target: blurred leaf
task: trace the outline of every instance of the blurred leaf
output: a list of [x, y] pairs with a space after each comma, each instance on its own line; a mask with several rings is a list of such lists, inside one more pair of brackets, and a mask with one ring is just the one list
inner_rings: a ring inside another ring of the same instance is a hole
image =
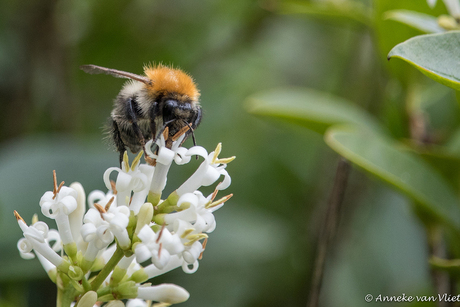
[[402, 59], [415, 67], [427, 76], [440, 83], [460, 91], [460, 31], [453, 31], [439, 34], [432, 34], [417, 36], [395, 46], [390, 52], [388, 56], [389, 59], [394, 57]]
[[405, 24], [426, 33], [442, 33], [446, 31], [446, 30], [439, 26], [437, 18], [431, 15], [426, 14], [408, 10], [393, 10], [385, 13], [385, 18], [397, 21]]
[[460, 227], [460, 220], [456, 217], [460, 216], [460, 209], [456, 195], [444, 178], [418, 157], [398, 148], [398, 144], [382, 136], [350, 127], [333, 127], [326, 132], [325, 141], [333, 150], [370, 173], [389, 183], [413, 199], [429, 212], [445, 221], [456, 229]]
[[286, 14], [306, 14], [318, 17], [332, 18], [335, 22], [338, 18], [348, 21], [354, 21], [372, 27], [371, 10], [361, 3], [357, 1], [325, 1], [307, 2], [293, 1], [291, 2], [285, 2], [280, 4], [280, 12]]
[[247, 99], [247, 108], [250, 113], [258, 115], [279, 118], [287, 121], [291, 123], [295, 123], [320, 133], [324, 133], [328, 127], [334, 124], [354, 124], [374, 130], [381, 130], [380, 126], [372, 117], [356, 106], [344, 99], [327, 93], [305, 88], [281, 88], [254, 94]]
[[424, 1], [404, 0], [393, 1], [383, 0], [375, 0], [373, 3], [374, 10], [375, 30], [374, 34], [379, 52], [379, 57], [382, 61], [385, 68], [389, 69], [399, 80], [405, 86], [419, 80], [423, 76], [417, 71], [409, 68], [409, 64], [403, 63], [403, 64], [391, 61], [385, 61], [390, 50], [396, 45], [410, 38], [421, 34], [420, 31], [396, 21], [383, 18], [386, 12], [394, 10], [408, 10], [438, 16], [446, 12], [443, 5], [439, 5], [432, 10]]

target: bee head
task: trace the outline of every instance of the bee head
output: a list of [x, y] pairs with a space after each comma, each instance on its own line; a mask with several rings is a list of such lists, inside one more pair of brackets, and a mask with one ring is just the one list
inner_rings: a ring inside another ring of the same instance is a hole
[[[152, 82], [146, 85], [147, 90], [152, 96], [161, 93], [166, 96], [174, 96], [174, 94], [181, 96], [185, 96], [192, 101], [198, 102], [200, 94], [192, 78], [180, 69], [176, 69], [159, 64], [154, 66], [147, 66], [143, 69], [145, 74]], [[176, 99], [178, 98], [172, 97], [170, 99]]]

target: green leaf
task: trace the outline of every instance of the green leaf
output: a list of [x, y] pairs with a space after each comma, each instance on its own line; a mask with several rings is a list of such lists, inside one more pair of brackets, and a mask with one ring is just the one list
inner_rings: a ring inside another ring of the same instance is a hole
[[362, 110], [345, 99], [322, 92], [311, 89], [301, 88], [281, 88], [254, 94], [247, 99], [247, 108], [249, 112], [258, 115], [272, 117], [282, 119], [303, 126], [320, 133], [324, 133], [328, 127], [334, 124], [352, 124], [379, 131], [381, 128], [378, 123], [370, 116]]
[[442, 33], [447, 31], [438, 24], [437, 18], [431, 15], [417, 12], [408, 10], [393, 10], [385, 13], [385, 18], [397, 21], [419, 30], [425, 33]]
[[389, 59], [394, 57], [402, 59], [417, 68], [424, 74], [436, 81], [440, 83], [460, 91], [460, 33], [458, 30], [439, 34], [432, 34], [417, 36], [395, 46], [390, 52], [388, 56]]
[[372, 26], [372, 19], [371, 17], [372, 13], [370, 9], [358, 1], [319, 1], [315, 2], [297, 1], [280, 2], [280, 13], [289, 14], [303, 14], [326, 18], [330, 20], [336, 21], [338, 20], [358, 22], [367, 26]]
[[444, 178], [420, 158], [404, 150], [400, 149], [402, 145], [383, 136], [360, 129], [343, 127], [331, 127], [325, 134], [325, 141], [335, 151], [353, 163], [370, 173], [387, 182], [413, 199], [429, 212], [458, 230], [460, 226], [460, 206], [454, 192]]

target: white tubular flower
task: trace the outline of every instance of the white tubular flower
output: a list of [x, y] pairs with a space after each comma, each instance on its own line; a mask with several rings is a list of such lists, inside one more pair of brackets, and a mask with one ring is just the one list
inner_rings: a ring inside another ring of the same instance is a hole
[[217, 149], [208, 155], [205, 149], [199, 146], [195, 146], [189, 149], [186, 154], [188, 156], [199, 155], [205, 158], [205, 159], [194, 174], [183, 184], [176, 191], [179, 196], [181, 196], [186, 193], [191, 193], [203, 186], [207, 186], [211, 185], [218, 180], [221, 175], [224, 175], [224, 180], [217, 185], [217, 190], [225, 190], [231, 183], [231, 178], [225, 168], [228, 163], [234, 160], [235, 157], [233, 157], [222, 159], [218, 159], [221, 149], [221, 144], [219, 143], [216, 148]]
[[175, 304], [187, 301], [190, 295], [184, 288], [173, 284], [160, 284], [162, 285], [144, 287], [142, 286], [138, 288], [137, 298], [159, 302], [162, 302], [171, 304]]
[[151, 150], [153, 143], [153, 139], [146, 143], [146, 149], [147, 155], [151, 158], [156, 160], [155, 172], [154, 172], [150, 188], [150, 191], [155, 194], [160, 195], [164, 188], [166, 184], [167, 178], [167, 174], [171, 165], [173, 160], [179, 161], [182, 165], [190, 161], [190, 158], [183, 160], [181, 153], [186, 152], [186, 148], [180, 147], [180, 145], [186, 134], [184, 134], [174, 141], [170, 149], [166, 147], [166, 142], [163, 134], [161, 134], [159, 139], [155, 142], [158, 146], [158, 153], [156, 156]]
[[217, 206], [213, 207], [208, 207], [206, 206], [212, 203], [212, 194], [207, 198], [204, 197], [201, 192], [195, 190], [195, 193], [187, 193], [182, 195], [179, 199], [177, 205], [179, 208], [184, 207], [189, 207], [186, 209], [178, 212], [165, 215], [164, 219], [167, 225], [171, 225], [177, 220], [183, 220], [194, 224], [194, 228], [199, 232], [205, 232], [210, 233], [215, 229], [216, 225], [214, 216], [212, 212], [216, 210]]
[[111, 207], [116, 207], [117, 205], [116, 198], [116, 194], [111, 190], [109, 190], [106, 194], [102, 191], [98, 190], [93, 190], [88, 196], [88, 204], [89, 208], [95, 208], [94, 206], [95, 202], [103, 207], [105, 207], [109, 201], [113, 198], [115, 199], [112, 202]]
[[45, 238], [47, 238], [49, 229], [47, 224], [43, 222], [37, 222], [30, 226], [28, 226], [15, 210], [15, 215], [17, 219], [19, 226], [23, 232], [24, 238], [19, 240], [17, 246], [21, 254], [27, 254], [29, 258], [32, 250], [40, 254], [55, 266], [58, 267], [62, 265], [64, 261], [49, 245]]
[[93, 261], [96, 257], [99, 251], [107, 247], [114, 240], [114, 236], [111, 231], [106, 231], [109, 227], [108, 222], [103, 220], [99, 211], [91, 207], [85, 215], [84, 220], [84, 224], [81, 228], [81, 234], [84, 241], [89, 243], [85, 253], [84, 258], [89, 261]]
[[74, 189], [78, 193], [76, 198], [77, 202], [77, 207], [69, 216], [69, 220], [72, 236], [74, 240], [81, 249], [83, 241], [80, 232], [84, 215], [86, 210], [86, 202], [85, 204], [86, 199], [85, 192], [83, 187], [79, 182], [75, 182], [70, 185], [70, 188]]
[[77, 207], [77, 193], [74, 189], [63, 186], [60, 189], [54, 192], [50, 191], [46, 192], [42, 197], [39, 204], [41, 208], [42, 214], [52, 219], [55, 219], [63, 244], [69, 244], [74, 242], [69, 220], [69, 216]]
[[168, 264], [171, 255], [174, 255], [180, 253], [184, 250], [184, 247], [179, 236], [171, 234], [167, 228], [163, 228], [156, 234], [147, 224], [139, 232], [138, 236], [142, 243], [138, 244], [135, 249], [136, 258], [139, 263], [143, 262], [149, 258], [156, 267], [160, 269], [164, 268]]
[[[129, 206], [136, 215], [144, 202], [149, 190], [150, 184], [150, 179], [154, 171], [154, 167], [144, 164], [139, 166], [139, 162], [142, 152], [135, 158], [131, 167], [129, 166], [127, 152], [125, 154], [121, 169], [117, 167], [111, 167], [105, 171], [103, 178], [107, 188], [111, 190], [110, 175], [114, 171], [118, 172], [116, 183], [117, 197], [117, 206]], [[131, 192], [135, 192], [134, 193], [131, 200]]]
[[105, 209], [96, 204], [97, 210], [93, 208], [89, 209], [84, 218], [84, 224], [81, 229], [81, 233], [84, 241], [89, 243], [85, 255], [85, 259], [89, 261], [93, 261], [100, 250], [104, 249], [117, 237], [119, 243], [122, 248], [127, 248], [130, 244], [130, 240], [126, 228], [129, 222], [129, 210], [126, 206], [111, 208], [105, 213]]

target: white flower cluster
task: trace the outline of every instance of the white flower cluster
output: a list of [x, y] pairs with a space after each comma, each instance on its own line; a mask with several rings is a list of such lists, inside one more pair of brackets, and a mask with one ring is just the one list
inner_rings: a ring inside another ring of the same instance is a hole
[[[121, 167], [111, 167], [102, 175], [109, 192], [93, 191], [86, 197], [83, 187], [77, 182], [67, 187], [62, 184], [58, 185], [54, 171], [54, 189], [45, 193], [39, 202], [43, 215], [56, 221], [57, 230], [50, 230], [47, 224], [35, 218], [29, 227], [15, 210], [15, 215], [25, 237], [18, 241], [18, 248], [22, 257], [26, 259], [37, 257], [49, 276], [58, 286], [58, 290], [71, 297], [61, 306], [67, 306], [77, 299], [79, 307], [92, 306], [99, 302], [111, 302], [106, 306], [124, 306], [120, 299], [129, 299], [127, 306], [142, 306], [143, 300], [159, 302], [158, 306], [167, 306], [187, 300], [190, 294], [184, 289], [174, 284], [163, 284], [155, 286], [145, 283], [149, 279], [179, 267], [186, 273], [194, 273], [198, 268], [198, 261], [203, 254], [209, 233], [215, 229], [216, 223], [213, 212], [223, 206], [232, 194], [216, 200], [217, 191], [226, 189], [232, 182], [225, 166], [235, 158], [219, 159], [221, 144], [210, 155], [203, 147], [195, 146], [189, 149], [180, 146], [185, 134], [168, 141], [163, 134], [156, 143], [158, 149], [152, 153], [152, 141], [146, 144], [146, 164], [140, 164], [141, 152], [130, 165], [126, 152]], [[178, 165], [189, 163], [193, 155], [205, 158], [194, 174], [164, 200], [161, 196], [166, 184], [167, 174], [173, 161]], [[223, 177], [211, 195], [204, 196], [198, 189], [215, 183]], [[110, 180], [111, 174], [117, 172], [115, 181]], [[89, 208], [86, 212], [86, 202]]]

